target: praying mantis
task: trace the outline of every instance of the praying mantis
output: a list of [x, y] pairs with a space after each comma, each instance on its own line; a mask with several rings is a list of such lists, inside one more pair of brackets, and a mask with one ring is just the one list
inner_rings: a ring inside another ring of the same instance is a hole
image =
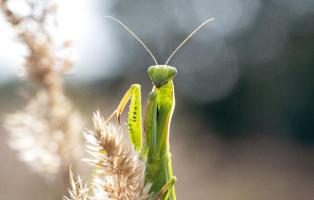
[[[175, 96], [173, 80], [177, 72], [176, 68], [168, 65], [169, 62], [175, 53], [199, 30], [206, 24], [214, 20], [214, 18], [208, 19], [196, 28], [173, 52], [169, 57], [164, 65], [158, 65], [157, 60], [145, 44], [140, 40], [136, 34], [119, 20], [110, 16], [105, 17], [115, 21], [128, 31], [147, 51], [155, 62], [155, 65], [148, 67], [148, 74], [153, 84], [153, 90], [149, 93], [144, 122], [142, 122], [141, 109], [141, 86], [138, 84], [132, 84], [123, 97], [117, 107], [107, 120], [108, 121], [115, 115], [120, 123], [120, 116], [130, 100], [127, 122], [129, 137], [134, 148], [139, 154], [146, 165], [145, 181], [152, 184], [150, 191], [153, 195], [153, 199], [170, 200], [176, 200], [176, 197], [174, 185], [176, 178], [173, 174], [172, 170], [170, 149], [169, 140], [169, 133], [171, 121], [175, 105]], [[143, 127], [144, 129], [144, 140], [143, 137]]]

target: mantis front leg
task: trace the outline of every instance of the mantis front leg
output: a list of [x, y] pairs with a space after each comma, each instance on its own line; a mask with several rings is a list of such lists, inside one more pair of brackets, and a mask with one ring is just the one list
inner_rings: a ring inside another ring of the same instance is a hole
[[133, 84], [127, 91], [123, 97], [115, 111], [112, 114], [107, 120], [108, 122], [112, 117], [112, 116], [116, 115], [119, 122], [120, 122], [120, 117], [123, 111], [129, 100], [131, 100], [129, 108], [128, 119], [128, 127], [129, 135], [131, 142], [136, 150], [140, 153], [142, 149], [142, 127], [141, 106], [141, 89], [139, 84]]

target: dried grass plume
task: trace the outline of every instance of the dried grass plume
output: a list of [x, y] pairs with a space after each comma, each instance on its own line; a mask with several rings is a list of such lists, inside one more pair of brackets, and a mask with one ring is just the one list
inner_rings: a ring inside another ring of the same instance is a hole
[[91, 132], [85, 134], [88, 145], [89, 152], [93, 158], [85, 161], [95, 166], [95, 171], [94, 178], [90, 187], [90, 191], [94, 191], [93, 192], [90, 198], [94, 200], [146, 200], [152, 198], [149, 193], [150, 185], [145, 183], [145, 164], [141, 159], [137, 152], [130, 143], [126, 135], [122, 134], [121, 129], [111, 124], [106, 123], [104, 119], [99, 112], [96, 112], [93, 117], [95, 129], [95, 133]]
[[68, 197], [64, 196], [63, 200], [86, 200], [90, 199], [88, 195], [89, 191], [89, 190], [85, 183], [84, 185], [82, 178], [78, 176], [76, 180], [73, 175], [71, 168], [70, 170], [69, 176], [70, 182], [71, 189], [70, 187], [69, 192], [70, 197]]
[[62, 52], [66, 52], [71, 45], [69, 41], [65, 41], [60, 46], [49, 29], [57, 29], [56, 16], [57, 6], [53, 1], [47, 0], [21, 0], [17, 2], [29, 8], [29, 12], [23, 16], [17, 12], [11, 4], [17, 1], [11, 0], [0, 0], [0, 8], [7, 21], [15, 31], [20, 42], [26, 47], [27, 51], [23, 68], [25, 78], [34, 83], [35, 83], [34, 92], [26, 106], [21, 111], [8, 115], [5, 121], [6, 128], [10, 134], [10, 142], [11, 147], [17, 150], [21, 158], [37, 172], [45, 176], [55, 175], [58, 173], [63, 173], [67, 174], [69, 164], [74, 162], [78, 155], [80, 144], [80, 134], [82, 127], [82, 121], [80, 116], [69, 99], [65, 95], [62, 77], [72, 66], [72, 61], [66, 56], [62, 55]]

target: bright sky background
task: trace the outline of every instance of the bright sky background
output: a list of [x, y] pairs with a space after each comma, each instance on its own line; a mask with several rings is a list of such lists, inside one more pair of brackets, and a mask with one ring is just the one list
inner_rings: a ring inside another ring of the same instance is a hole
[[[55, 39], [60, 40], [69, 39], [74, 42], [73, 57], [76, 62], [76, 64], [71, 74], [71, 78], [83, 80], [94, 80], [102, 77], [106, 74], [110, 74], [111, 68], [105, 66], [111, 66], [115, 59], [115, 50], [114, 46], [119, 44], [112, 45], [115, 37], [109, 37], [108, 33], [110, 23], [105, 24], [105, 11], [110, 4], [106, 4], [101, 0], [87, 1], [89, 0], [64, 0], [62, 1], [58, 1], [59, 8], [58, 13], [58, 18], [63, 20], [58, 20], [59, 25], [58, 32], [53, 33]], [[17, 73], [22, 65], [23, 61], [23, 55], [25, 55], [25, 50], [21, 44], [15, 40], [14, 30], [7, 24], [2, 15], [0, 15], [0, 70], [0, 83], [17, 77]], [[24, 6], [18, 2], [14, 4], [14, 8], [20, 13], [24, 13], [27, 11]]]

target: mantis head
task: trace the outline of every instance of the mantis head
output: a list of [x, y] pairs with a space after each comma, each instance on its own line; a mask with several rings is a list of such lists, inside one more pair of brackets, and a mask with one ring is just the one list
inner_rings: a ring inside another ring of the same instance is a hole
[[150, 78], [155, 86], [156, 87], [158, 88], [162, 86], [168, 82], [168, 81], [172, 80], [177, 73], [177, 69], [174, 67], [173, 67], [166, 65], [153, 65], [155, 66], [150, 66], [148, 69], [148, 73], [150, 77]]

